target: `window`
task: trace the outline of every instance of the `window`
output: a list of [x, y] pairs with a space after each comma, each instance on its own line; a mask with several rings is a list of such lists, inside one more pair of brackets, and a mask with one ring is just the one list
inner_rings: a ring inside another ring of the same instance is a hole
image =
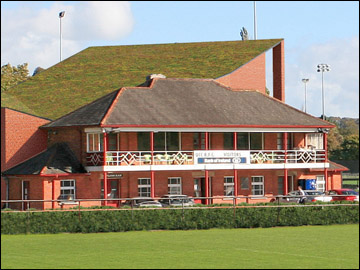
[[263, 196], [264, 194], [264, 177], [262, 176], [253, 176], [252, 179], [252, 195], [258, 195]]
[[234, 196], [234, 177], [224, 177], [224, 196]]
[[182, 194], [181, 179], [180, 177], [176, 177], [172, 178], [168, 178], [168, 194], [178, 194], [176, 195]]
[[88, 133], [87, 136], [87, 152], [99, 152], [103, 151], [103, 134], [101, 133]]
[[205, 133], [203, 132], [195, 132], [197, 133], [193, 133], [193, 142], [194, 150], [205, 150]]
[[180, 148], [179, 132], [156, 132], [158, 133], [154, 133], [154, 150], [157, 151], [178, 151]]
[[283, 182], [284, 184], [284, 178], [283, 176], [279, 176], [278, 179], [278, 195], [284, 195], [284, 187]]
[[240, 150], [259, 150], [263, 149], [263, 133], [258, 133], [260, 132], [255, 133], [243, 132], [238, 132], [237, 135], [237, 149]]
[[109, 133], [108, 136], [108, 149], [106, 150], [111, 151], [116, 151], [118, 148], [118, 134], [113, 133]]
[[325, 192], [325, 179], [324, 175], [319, 175], [317, 176], [316, 177], [316, 188], [318, 191]]
[[60, 200], [74, 200], [75, 198], [75, 180], [61, 180], [60, 187]]
[[138, 132], [137, 135], [137, 140], [138, 146], [137, 150], [140, 151], [150, 151], [150, 132]]
[[149, 178], [139, 178], [138, 181], [138, 191], [139, 197], [151, 197], [151, 179]]
[[315, 148], [316, 149], [324, 149], [323, 146], [323, 134], [321, 133], [309, 133], [311, 134], [306, 134], [306, 143], [308, 148], [310, 146]]
[[224, 150], [233, 150], [234, 148], [234, 133], [226, 132], [227, 133], [223, 133], [224, 143]]
[[242, 190], [248, 190], [249, 188], [249, 178], [247, 177], [241, 177], [240, 180], [240, 185]]

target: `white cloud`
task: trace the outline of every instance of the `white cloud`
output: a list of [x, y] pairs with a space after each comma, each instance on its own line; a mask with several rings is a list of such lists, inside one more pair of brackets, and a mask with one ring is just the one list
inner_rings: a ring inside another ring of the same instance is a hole
[[321, 72], [317, 72], [316, 66], [322, 62], [331, 65], [331, 72], [324, 72], [325, 115], [359, 118], [359, 37], [354, 37], [350, 39], [337, 39], [325, 44], [317, 44], [302, 50], [292, 50], [291, 54], [287, 53], [285, 57], [292, 58], [287, 61], [285, 74], [286, 80], [286, 102], [301, 110], [304, 103], [304, 96], [305, 88], [301, 78], [309, 78], [307, 85], [307, 112], [315, 116], [320, 116], [322, 113], [322, 85]]
[[1, 65], [9, 63], [13, 65], [21, 64], [25, 62], [29, 63], [29, 69], [31, 74], [37, 66], [47, 68], [55, 64], [59, 61], [60, 53], [60, 24], [58, 15], [60, 11], [65, 11], [65, 16], [61, 19], [62, 29], [62, 60], [89, 46], [88, 42], [119, 40], [129, 34], [133, 30], [134, 22], [130, 4], [129, 2], [117, 1], [83, 1], [79, 2], [55, 2], [47, 8], [40, 8], [36, 5], [24, 4], [19, 9], [1, 9]]

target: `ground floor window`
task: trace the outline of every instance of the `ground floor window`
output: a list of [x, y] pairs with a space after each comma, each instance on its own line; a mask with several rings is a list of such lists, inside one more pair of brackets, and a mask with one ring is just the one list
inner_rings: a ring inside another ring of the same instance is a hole
[[61, 180], [60, 187], [60, 198], [58, 199], [65, 200], [74, 200], [75, 198], [75, 180]]
[[138, 193], [139, 197], [151, 197], [151, 179], [149, 178], [139, 178], [138, 181]]
[[168, 178], [168, 194], [182, 194], [181, 179], [181, 177], [170, 177], [172, 178]]
[[325, 192], [325, 179], [324, 175], [319, 175], [317, 176], [316, 177], [316, 189], [319, 191]]
[[234, 196], [234, 177], [232, 176], [230, 177], [224, 177], [224, 196]]
[[252, 195], [264, 195], [264, 177], [262, 176], [252, 176], [254, 177], [251, 177], [252, 184], [251, 182], [252, 188]]
[[249, 178], [247, 177], [241, 177], [240, 180], [240, 186], [242, 190], [248, 190], [249, 188]]

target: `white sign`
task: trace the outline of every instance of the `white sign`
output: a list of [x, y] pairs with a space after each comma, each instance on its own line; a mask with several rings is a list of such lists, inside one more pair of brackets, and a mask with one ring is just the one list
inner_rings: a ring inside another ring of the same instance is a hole
[[210, 150], [208, 151], [194, 151], [194, 164], [250, 164], [250, 151], [241, 151], [231, 150], [227, 151], [221, 150]]

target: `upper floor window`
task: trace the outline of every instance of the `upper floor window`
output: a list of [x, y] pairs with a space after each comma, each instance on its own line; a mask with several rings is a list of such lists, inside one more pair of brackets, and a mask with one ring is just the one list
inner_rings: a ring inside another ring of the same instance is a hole
[[[283, 137], [284, 139], [284, 133], [277, 133], [277, 150], [284, 150]], [[292, 133], [288, 133], [287, 136], [287, 149], [289, 150], [293, 148], [293, 135]]]
[[306, 134], [306, 144], [308, 148], [320, 149], [324, 149], [323, 146], [323, 133], [308, 133], [310, 134]]
[[103, 134], [101, 133], [88, 133], [87, 136], [87, 152], [99, 152], [103, 151]]

